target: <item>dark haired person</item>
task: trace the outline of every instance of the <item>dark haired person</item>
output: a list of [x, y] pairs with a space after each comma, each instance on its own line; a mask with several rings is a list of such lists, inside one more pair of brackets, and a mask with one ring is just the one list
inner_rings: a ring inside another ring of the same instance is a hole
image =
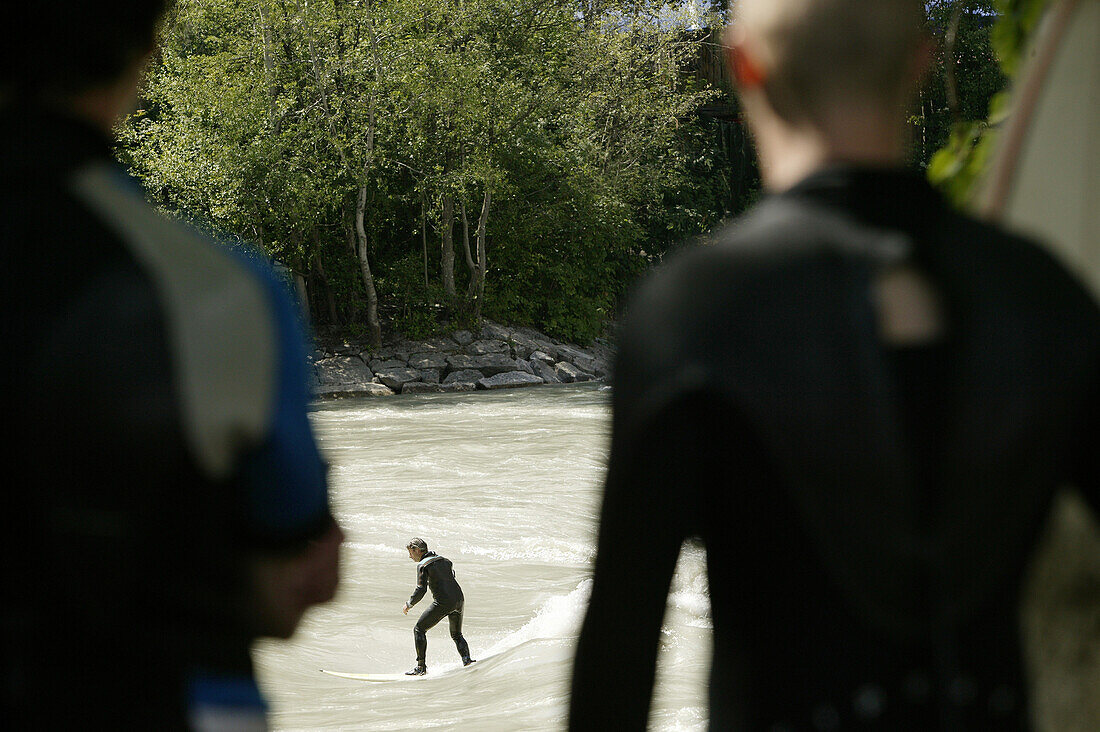
[[698, 536], [705, 542], [713, 624], [708, 723], [713, 730], [1019, 730], [1031, 727], [1019, 632], [1020, 586], [1056, 490], [1072, 483], [1100, 507], [1100, 454], [1094, 444], [1100, 410], [1100, 312], [1081, 286], [1040, 246], [954, 212], [920, 175], [904, 170], [907, 107], [930, 57], [920, 0], [738, 0], [728, 42], [732, 68], [769, 195], [740, 221], [670, 261], [637, 292], [619, 341], [613, 409], [613, 439], [602, 509], [593, 589], [576, 656], [569, 727], [575, 730], [640, 730], [646, 726], [666, 595], [683, 540]]
[[259, 636], [289, 637], [308, 608], [334, 596], [341, 533], [329, 509], [326, 473], [307, 420], [306, 364], [297, 307], [271, 271], [156, 213], [112, 157], [111, 129], [132, 107], [165, 2], [112, 0], [71, 2], [24, 3], [7, 18], [8, 39], [0, 53], [0, 239], [7, 282], [1, 289], [5, 485], [3, 599], [0, 603], [0, 699], [8, 729], [265, 729], [265, 703], [251, 671], [250, 643]]
[[427, 672], [426, 665], [427, 631], [440, 622], [445, 616], [448, 620], [450, 635], [456, 646], [464, 666], [475, 662], [470, 656], [469, 646], [462, 634], [462, 625], [464, 605], [464, 596], [455, 576], [452, 562], [430, 550], [422, 538], [413, 538], [406, 546], [410, 558], [417, 563], [417, 585], [408, 601], [404, 605], [402, 611], [404, 615], [423, 598], [427, 590], [431, 590], [433, 602], [422, 614], [414, 627], [414, 641], [417, 657], [416, 666], [405, 675], [423, 675]]

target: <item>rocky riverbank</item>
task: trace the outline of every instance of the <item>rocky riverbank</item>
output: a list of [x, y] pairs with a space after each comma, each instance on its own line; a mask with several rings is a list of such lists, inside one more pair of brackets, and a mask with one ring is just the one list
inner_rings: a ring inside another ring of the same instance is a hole
[[312, 387], [315, 398], [322, 399], [356, 396], [385, 396], [397, 394], [458, 392], [604, 380], [609, 378], [614, 351], [609, 341], [598, 339], [587, 348], [558, 341], [530, 328], [510, 328], [485, 320], [480, 332], [458, 331], [452, 335], [421, 341], [404, 341], [375, 350], [356, 343], [319, 344], [312, 356]]

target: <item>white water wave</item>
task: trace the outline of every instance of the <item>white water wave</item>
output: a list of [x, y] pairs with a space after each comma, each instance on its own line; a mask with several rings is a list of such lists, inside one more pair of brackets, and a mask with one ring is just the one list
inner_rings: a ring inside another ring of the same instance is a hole
[[491, 655], [503, 652], [527, 642], [538, 639], [562, 639], [574, 637], [578, 633], [591, 592], [592, 580], [587, 578], [579, 584], [577, 588], [567, 595], [551, 597], [539, 608], [534, 617], [518, 630], [506, 636], [489, 648], [485, 655]]
[[595, 550], [591, 545], [580, 542], [573, 542], [545, 537], [523, 537], [505, 547], [487, 547], [468, 545], [461, 545], [460, 549], [463, 554], [487, 557], [492, 559], [513, 561], [517, 560], [564, 565], [585, 565], [594, 558]]
[[402, 556], [407, 556], [407, 551], [403, 546], [377, 543], [346, 542], [345, 547], [357, 550], [365, 550], [372, 553], [391, 554]]

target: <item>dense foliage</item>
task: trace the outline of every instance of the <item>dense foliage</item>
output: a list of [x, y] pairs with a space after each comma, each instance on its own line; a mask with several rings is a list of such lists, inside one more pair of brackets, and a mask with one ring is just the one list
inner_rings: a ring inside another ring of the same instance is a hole
[[674, 239], [705, 229], [740, 204], [744, 180], [711, 181], [717, 167], [752, 181], [744, 150], [728, 155], [715, 142], [730, 126], [693, 113], [718, 93], [691, 68], [721, 14], [693, 1], [676, 13], [660, 2], [596, 0], [180, 0], [164, 31], [163, 51], [148, 76], [143, 107], [125, 125], [123, 155], [162, 206], [259, 243], [300, 277], [318, 328], [338, 327], [379, 340], [382, 321], [412, 336], [426, 335], [442, 320], [460, 323], [482, 314], [539, 327], [553, 335], [583, 341], [598, 333], [631, 280]]
[[[419, 338], [487, 316], [581, 342], [599, 333], [638, 274], [674, 247], [744, 209], [760, 192], [752, 149], [726, 78], [716, 32], [726, 20], [724, 2], [639, 0], [178, 0], [163, 32], [162, 52], [148, 74], [142, 107], [124, 124], [121, 154], [163, 208], [259, 245], [293, 271], [318, 331], [365, 336], [377, 344], [385, 331]], [[928, 4], [929, 27], [939, 42], [937, 63], [914, 112], [912, 159], [951, 191], [963, 191], [982, 163], [987, 132], [1003, 105], [1000, 92], [1044, 0], [934, 0]]]
[[927, 4], [928, 28], [934, 42], [935, 59], [926, 83], [919, 93], [918, 105], [911, 120], [914, 125], [912, 158], [922, 167], [927, 167], [935, 153], [947, 144], [954, 128], [962, 124], [985, 118], [990, 100], [1004, 88], [1005, 78], [995, 59], [991, 39], [991, 32], [997, 18], [992, 0], [934, 0]]
[[[956, 76], [965, 82], [976, 77], [981, 85], [979, 94], [965, 94], [961, 85], [957, 99], [964, 100], [967, 106], [957, 105], [948, 125], [940, 125], [946, 134], [936, 145], [939, 149], [931, 159], [928, 170], [930, 179], [960, 205], [966, 203], [987, 163], [995, 142], [997, 130], [1008, 114], [1010, 92], [1005, 88], [1006, 80], [1016, 78], [1027, 43], [1038, 24], [1050, 0], [943, 0], [933, 4], [933, 13], [943, 18], [980, 15], [985, 30], [976, 34], [966, 30], [974, 25], [959, 23], [956, 46], [962, 48], [979, 46], [983, 57], [991, 54], [997, 65], [983, 60], [980, 76], [956, 69]], [[959, 66], [970, 54], [965, 50], [957, 54]]]

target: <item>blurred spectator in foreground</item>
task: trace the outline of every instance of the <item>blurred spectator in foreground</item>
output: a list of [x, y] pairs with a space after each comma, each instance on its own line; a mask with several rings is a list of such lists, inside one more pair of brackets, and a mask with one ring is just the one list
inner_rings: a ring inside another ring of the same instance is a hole
[[572, 729], [641, 729], [646, 723], [666, 594], [683, 540], [700, 536], [706, 547], [714, 632], [709, 725], [715, 730], [1017, 730], [1031, 728], [1019, 636], [1020, 586], [1057, 488], [1073, 482], [1100, 508], [1100, 456], [1089, 441], [1100, 417], [1100, 314], [1082, 287], [1043, 248], [952, 211], [919, 175], [903, 171], [906, 109], [931, 56], [918, 0], [738, 0], [729, 36], [729, 57], [770, 195], [709, 245], [683, 253], [643, 286], [630, 307], [615, 373], [613, 441], [601, 520], [593, 593], [577, 650], [570, 724]]
[[249, 651], [258, 636], [289, 637], [307, 608], [334, 596], [341, 532], [330, 513], [326, 474], [308, 423], [303, 335], [293, 302], [270, 271], [157, 214], [112, 159], [110, 131], [132, 107], [165, 1], [107, 0], [99, 2], [24, 3], [10, 19], [0, 72], [0, 222], [6, 284], [2, 291], [6, 494], [0, 693], [9, 729], [265, 729], [265, 703], [254, 681]]

